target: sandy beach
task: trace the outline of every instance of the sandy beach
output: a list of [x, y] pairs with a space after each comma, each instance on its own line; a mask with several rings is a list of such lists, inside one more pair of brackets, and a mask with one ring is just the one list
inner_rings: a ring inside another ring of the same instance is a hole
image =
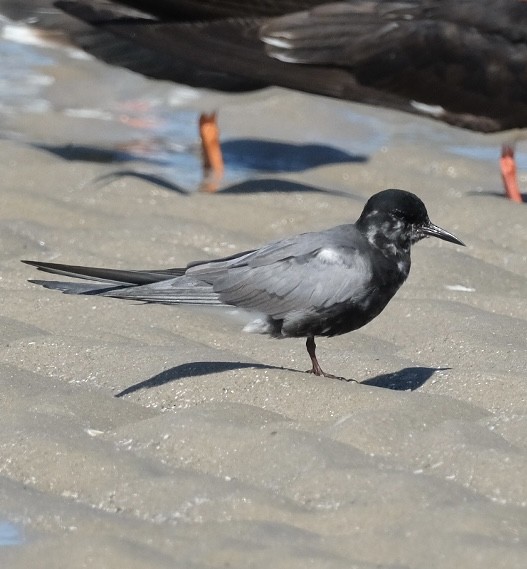
[[[524, 569], [527, 557], [527, 208], [503, 199], [497, 161], [500, 140], [397, 113], [274, 89], [255, 95], [238, 96], [220, 112], [224, 140], [242, 162], [243, 141], [274, 142], [262, 148], [281, 152], [286, 166], [280, 171], [244, 171], [219, 194], [181, 193], [134, 175], [100, 179], [130, 165], [66, 159], [36, 145], [40, 142], [97, 145], [97, 121], [76, 117], [80, 130], [71, 131], [67, 112], [75, 95], [60, 88], [62, 80], [75, 85], [82, 69], [126, 79], [139, 93], [149, 88], [145, 79], [88, 61], [55, 68], [50, 107], [41, 115], [26, 109], [6, 117], [0, 146], [2, 205], [0, 212], [1, 319], [0, 516], [19, 537], [0, 550], [0, 564], [12, 568], [134, 568], [415, 569]], [[274, 340], [242, 333], [242, 316], [230, 310], [144, 305], [106, 298], [67, 296], [27, 282], [44, 276], [19, 261], [25, 259], [126, 268], [165, 268], [252, 248], [274, 238], [355, 221], [369, 195], [388, 187], [404, 188], [421, 196], [433, 222], [453, 232], [468, 245], [464, 248], [430, 239], [414, 246], [410, 278], [383, 313], [358, 332], [317, 342], [322, 367], [360, 382], [350, 383], [305, 375], [309, 363], [303, 340]], [[308, 142], [350, 157], [306, 167], [286, 167]], [[187, 189], [198, 172], [199, 159], [190, 150], [180, 168]], [[190, 126], [182, 132], [182, 145], [197, 143]], [[190, 105], [178, 112], [189, 125], [196, 116]], [[128, 133], [124, 127], [105, 142], [126, 142]], [[492, 159], [462, 155], [462, 148], [477, 149]], [[151, 83], [158, 97], [172, 86]], [[527, 177], [522, 169], [521, 188], [527, 192]]]

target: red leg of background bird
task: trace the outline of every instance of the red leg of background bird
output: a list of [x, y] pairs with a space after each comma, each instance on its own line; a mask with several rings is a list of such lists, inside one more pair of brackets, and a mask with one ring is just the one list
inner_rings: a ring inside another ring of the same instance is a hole
[[219, 130], [216, 118], [216, 113], [208, 114], [204, 113], [200, 115], [199, 125], [202, 148], [203, 165], [205, 173], [205, 180], [202, 186], [202, 190], [210, 192], [217, 192], [224, 170], [224, 165], [220, 142]]
[[504, 144], [502, 147], [502, 153], [500, 161], [500, 166], [505, 192], [508, 198], [518, 203], [522, 203], [522, 195], [521, 195], [517, 179], [516, 165], [514, 155], [514, 149], [512, 146]]
[[320, 366], [316, 357], [316, 345], [313, 336], [308, 336], [306, 342], [306, 347], [312, 363], [312, 369], [306, 371], [306, 373], [311, 373], [317, 376], [323, 376], [327, 378], [340, 380], [347, 381], [351, 381], [355, 382], [357, 380], [349, 379], [324, 372]]

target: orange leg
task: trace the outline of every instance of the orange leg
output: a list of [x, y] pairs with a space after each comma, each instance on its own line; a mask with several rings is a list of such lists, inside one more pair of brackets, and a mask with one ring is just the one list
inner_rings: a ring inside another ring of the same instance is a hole
[[500, 166], [505, 192], [508, 198], [518, 203], [522, 203], [523, 201], [517, 179], [516, 165], [514, 157], [514, 149], [512, 146], [504, 144], [502, 147], [502, 153], [500, 161]]
[[223, 175], [224, 169], [223, 155], [221, 150], [219, 130], [216, 117], [216, 112], [208, 114], [202, 113], [199, 120], [199, 126], [202, 148], [203, 165], [206, 178], [202, 188], [204, 191], [213, 192], [217, 191], [219, 184]]

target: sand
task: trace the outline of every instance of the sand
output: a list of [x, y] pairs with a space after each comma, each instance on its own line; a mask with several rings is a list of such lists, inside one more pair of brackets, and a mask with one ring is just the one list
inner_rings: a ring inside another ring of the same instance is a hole
[[[496, 160], [459, 155], [453, 148], [474, 148], [498, 155], [499, 140], [400, 114], [273, 89], [263, 94], [237, 97], [220, 115], [226, 139], [237, 151], [236, 140], [280, 141], [285, 167], [282, 172], [244, 173], [237, 191], [184, 195], [136, 177], [119, 177], [104, 185], [93, 181], [120, 168], [117, 164], [64, 159], [27, 143], [42, 140], [48, 128], [50, 141], [61, 142], [69, 132], [59, 103], [40, 115], [20, 113], [10, 121], [25, 137], [0, 140], [2, 206], [0, 210], [1, 322], [0, 517], [18, 537], [0, 550], [1, 566], [16, 568], [279, 568], [525, 568], [527, 556], [527, 289], [525, 207], [503, 200]], [[21, 258], [128, 268], [166, 267], [243, 250], [282, 236], [354, 221], [369, 195], [388, 186], [415, 191], [426, 203], [432, 220], [465, 240], [466, 248], [430, 239], [414, 247], [411, 277], [380, 317], [356, 333], [317, 342], [323, 367], [361, 382], [349, 383], [306, 375], [308, 360], [302, 340], [275, 340], [241, 333], [241, 316], [224, 311], [142, 305], [112, 299], [67, 296], [27, 282], [43, 275], [20, 263]], [[287, 170], [288, 161], [306, 141], [338, 148], [360, 159]], [[86, 135], [87, 144], [96, 145], [94, 124]], [[181, 171], [198, 165], [190, 152]]]

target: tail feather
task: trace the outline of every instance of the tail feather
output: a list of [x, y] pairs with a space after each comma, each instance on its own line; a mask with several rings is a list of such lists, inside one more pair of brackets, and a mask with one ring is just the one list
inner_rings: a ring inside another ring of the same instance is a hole
[[154, 271], [124, 270], [88, 267], [33, 261], [22, 261], [44, 272], [87, 280], [92, 282], [71, 282], [40, 280], [31, 280], [32, 283], [37, 284], [49, 289], [58, 290], [66, 294], [85, 295], [95, 295], [153, 303], [172, 304], [217, 305], [223, 305], [218, 294], [214, 292], [212, 285], [197, 278], [184, 275], [185, 269], [173, 269]]
[[31, 279], [29, 282], [42, 286], [45, 288], [53, 290], [59, 290], [65, 294], [86, 295], [105, 295], [110, 292], [119, 290], [121, 287], [111, 286], [107, 283], [103, 284], [67, 282]]
[[213, 287], [209, 284], [187, 276], [181, 276], [169, 281], [161, 281], [156, 283], [138, 286], [125, 287], [103, 293], [103, 295], [132, 300], [136, 300], [153, 303], [174, 304], [215, 305], [222, 305], [218, 294], [214, 292]]
[[110, 283], [120, 283], [131, 285], [143, 285], [171, 279], [184, 274], [186, 269], [181, 268], [177, 268], [162, 270], [126, 270], [79, 266], [45, 262], [22, 260], [23, 263], [33, 266], [44, 272], [70, 277]]

